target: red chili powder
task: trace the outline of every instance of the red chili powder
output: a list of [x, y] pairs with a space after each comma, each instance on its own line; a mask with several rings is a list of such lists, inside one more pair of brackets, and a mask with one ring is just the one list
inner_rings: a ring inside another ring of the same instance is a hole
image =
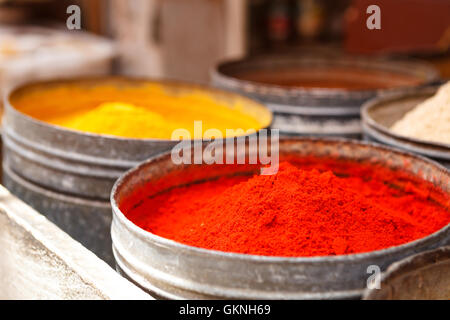
[[[412, 183], [402, 178], [398, 180], [404, 184], [402, 188], [394, 187], [379, 177], [381, 170], [372, 176], [350, 175], [343, 177], [338, 177], [330, 171], [324, 171], [300, 169], [286, 162], [282, 162], [276, 175], [256, 175], [252, 177], [230, 177], [173, 189], [167, 192], [142, 200], [142, 192], [125, 199], [119, 206], [130, 220], [140, 227], [157, 235], [196, 247], [240, 253], [275, 256], [310, 256], [339, 255], [372, 251], [406, 243], [426, 236], [450, 223], [449, 196], [441, 193], [441, 204], [430, 200], [432, 185], [426, 181]], [[394, 180], [393, 171], [385, 169], [385, 178]], [[355, 174], [361, 170], [353, 164]]]

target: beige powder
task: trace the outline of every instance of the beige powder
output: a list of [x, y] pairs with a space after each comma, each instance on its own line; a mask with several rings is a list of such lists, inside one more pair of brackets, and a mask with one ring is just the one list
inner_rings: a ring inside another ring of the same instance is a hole
[[441, 143], [450, 144], [450, 81], [440, 87], [435, 95], [416, 106], [416, 107], [404, 115], [403, 118], [398, 121], [392, 126], [391, 130], [397, 134], [428, 141]]

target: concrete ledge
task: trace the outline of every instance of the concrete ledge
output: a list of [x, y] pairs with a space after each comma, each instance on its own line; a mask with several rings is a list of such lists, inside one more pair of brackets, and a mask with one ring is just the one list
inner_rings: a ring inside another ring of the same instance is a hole
[[0, 299], [152, 299], [149, 295], [118, 274], [105, 263], [79, 243], [74, 240], [43, 216], [24, 203], [13, 196], [4, 187], [0, 185]]

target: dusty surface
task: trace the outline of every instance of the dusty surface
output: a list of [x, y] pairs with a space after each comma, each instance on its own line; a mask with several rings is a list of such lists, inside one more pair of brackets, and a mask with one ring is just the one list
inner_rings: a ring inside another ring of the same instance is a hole
[[44, 217], [10, 194], [4, 187], [0, 186], [0, 299], [150, 299], [148, 295], [120, 276], [104, 262], [71, 238], [50, 222]]

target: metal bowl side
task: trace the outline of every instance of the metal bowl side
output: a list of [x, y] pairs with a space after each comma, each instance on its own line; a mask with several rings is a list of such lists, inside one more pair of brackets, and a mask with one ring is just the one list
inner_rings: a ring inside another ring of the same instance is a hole
[[[155, 190], [162, 191], [170, 186], [170, 180], [162, 178], [174, 176], [181, 172], [188, 172], [182, 180], [177, 180], [176, 185], [185, 184], [214, 177], [218, 174], [232, 174], [253, 172], [250, 167], [218, 165], [177, 166], [172, 163], [169, 153], [152, 158], [124, 174], [116, 183], [112, 191], [111, 200], [113, 211], [113, 221], [111, 231], [114, 255], [119, 269], [127, 276], [146, 290], [164, 298], [227, 298], [260, 299], [314, 299], [359, 298], [364, 290], [368, 276], [367, 267], [371, 265], [377, 265], [383, 270], [391, 263], [409, 255], [450, 243], [450, 224], [438, 231], [424, 238], [403, 245], [366, 253], [328, 257], [300, 257], [296, 258], [259, 256], [224, 252], [193, 247], [160, 237], [139, 228], [126, 218], [118, 207], [118, 203], [137, 187], [149, 182], [155, 182]], [[361, 143], [340, 139], [329, 139], [298, 138], [280, 140], [280, 159], [292, 156], [301, 157], [306, 156], [331, 157], [384, 165], [390, 168], [406, 170], [431, 183], [450, 194], [450, 172], [432, 161], [410, 154], [368, 143]]]
[[140, 162], [152, 156], [169, 150], [176, 145], [178, 141], [153, 139], [136, 139], [88, 133], [72, 130], [57, 126], [32, 118], [20, 112], [13, 107], [10, 101], [11, 96], [19, 90], [25, 90], [27, 86], [38, 84], [47, 85], [79, 82], [92, 86], [103, 81], [111, 81], [120, 85], [147, 83], [154, 83], [159, 84], [174, 94], [199, 90], [207, 92], [216, 99], [230, 105], [238, 100], [243, 106], [243, 110], [261, 121], [262, 128], [270, 126], [272, 119], [272, 113], [263, 105], [240, 95], [195, 84], [188, 84], [174, 81], [156, 80], [116, 77], [98, 77], [96, 78], [78, 78], [74, 79], [43, 81], [29, 84], [13, 89], [5, 98], [5, 113], [3, 123], [3, 133], [5, 149], [5, 158], [10, 168], [18, 174], [34, 183], [56, 190], [90, 198], [108, 199], [113, 184], [122, 172], [136, 165]]
[[[390, 59], [371, 58], [356, 56], [327, 56], [306, 54], [304, 55], [269, 55], [238, 60], [224, 61], [211, 70], [212, 83], [217, 86], [231, 89], [275, 104], [279, 103], [283, 105], [281, 110], [271, 104], [272, 108], [275, 112], [296, 112], [304, 114], [300, 111], [294, 111], [304, 109], [308, 113], [318, 115], [322, 114], [333, 115], [348, 115], [356, 107], [360, 107], [360, 103], [376, 95], [399, 91], [403, 91], [410, 87], [401, 87], [389, 89], [367, 90], [354, 90], [315, 88], [289, 87], [278, 85], [273, 85], [243, 80], [233, 76], [233, 72], [260, 69], [272, 69], [280, 67], [309, 67], [325, 68], [330, 67], [357, 68], [363, 70], [378, 70], [413, 76], [422, 79], [424, 85], [439, 79], [439, 75], [436, 69], [429, 64], [418, 60]], [[309, 106], [314, 106], [316, 110], [307, 108]], [[286, 109], [290, 104], [293, 108]]]
[[394, 263], [382, 274], [379, 289], [366, 289], [363, 299], [368, 300], [398, 300], [413, 299], [450, 300], [450, 247], [448, 246], [417, 254], [406, 258]]
[[355, 56], [312, 54], [308, 53], [296, 55], [270, 55], [223, 62], [211, 70], [211, 81], [214, 86], [228, 89], [241, 93], [265, 103], [274, 113], [275, 117], [273, 127], [279, 129], [281, 133], [293, 135], [301, 135], [330, 136], [352, 138], [360, 138], [362, 133], [360, 119], [360, 107], [366, 101], [378, 95], [411, 90], [418, 86], [399, 87], [383, 89], [359, 90], [351, 90], [327, 88], [313, 88], [291, 87], [272, 84], [267, 84], [246, 80], [239, 79], [236, 73], [254, 70], [277, 70], [276, 68], [300, 69], [304, 68], [322, 70], [330, 68], [348, 68], [369, 71], [382, 71], [415, 77], [422, 80], [421, 86], [437, 80], [439, 76], [437, 70], [430, 65], [417, 60], [377, 59]]

